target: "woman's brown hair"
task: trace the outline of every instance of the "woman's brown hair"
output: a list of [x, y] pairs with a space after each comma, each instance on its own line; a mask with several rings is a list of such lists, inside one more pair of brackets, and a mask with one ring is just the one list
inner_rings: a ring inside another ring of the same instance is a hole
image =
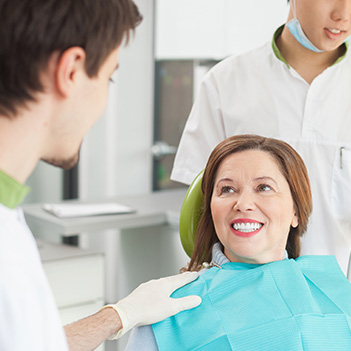
[[212, 259], [212, 247], [214, 243], [218, 241], [213, 222], [210, 207], [214, 184], [218, 168], [225, 158], [232, 154], [242, 151], [249, 150], [259, 150], [269, 153], [276, 161], [282, 173], [289, 185], [294, 205], [298, 219], [298, 225], [296, 228], [290, 227], [286, 248], [289, 258], [296, 258], [300, 255], [301, 237], [307, 229], [308, 220], [312, 209], [312, 198], [309, 180], [307, 170], [303, 161], [299, 154], [288, 144], [280, 140], [253, 135], [237, 135], [226, 139], [216, 146], [209, 158], [203, 176], [201, 187], [204, 197], [203, 212], [196, 233], [194, 250], [187, 270], [197, 270], [199, 266], [204, 262], [210, 262]]

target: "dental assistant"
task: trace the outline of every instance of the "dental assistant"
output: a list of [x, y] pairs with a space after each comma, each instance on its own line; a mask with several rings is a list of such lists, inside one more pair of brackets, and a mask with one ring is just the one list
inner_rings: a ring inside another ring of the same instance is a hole
[[150, 324], [187, 309], [197, 306], [202, 300], [197, 296], [175, 299], [170, 298], [170, 294], [176, 289], [197, 278], [197, 273], [164, 278], [140, 285], [136, 290], [116, 304], [105, 306], [94, 314], [62, 328], [57, 308], [41, 263], [37, 245], [25, 221], [22, 210], [18, 207], [29, 189], [24, 184], [40, 160], [64, 169], [70, 168], [78, 162], [80, 146], [85, 135], [102, 114], [106, 103], [110, 78], [118, 66], [119, 49], [124, 39], [128, 39], [142, 18], [135, 4], [130, 0], [81, 0], [67, 1], [45, 0], [0, 0], [0, 209], [0, 351], [79, 351], [92, 350], [108, 338], [118, 338], [136, 325]]
[[302, 241], [302, 254], [328, 254], [335, 255], [345, 274], [351, 247], [351, 63], [351, 56], [347, 41], [351, 34], [351, 0], [291, 0], [287, 23], [276, 30], [272, 41], [257, 49], [225, 59], [214, 67], [205, 77], [185, 127], [177, 153], [171, 179], [189, 184], [204, 167], [211, 151], [219, 142], [232, 135], [252, 133], [282, 139], [294, 147], [303, 158], [310, 175], [314, 207], [307, 232]]

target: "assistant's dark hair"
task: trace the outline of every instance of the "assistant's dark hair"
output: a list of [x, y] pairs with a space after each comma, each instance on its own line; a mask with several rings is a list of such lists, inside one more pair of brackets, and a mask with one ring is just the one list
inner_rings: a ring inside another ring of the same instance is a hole
[[209, 158], [203, 176], [201, 187], [204, 198], [203, 212], [196, 233], [194, 250], [187, 270], [197, 270], [199, 266], [204, 262], [210, 262], [212, 259], [212, 246], [218, 239], [214, 226], [210, 207], [216, 175], [220, 165], [228, 156], [241, 151], [250, 150], [258, 150], [266, 152], [273, 157], [288, 183], [291, 193], [299, 225], [295, 228], [291, 226], [288, 237], [286, 249], [290, 258], [297, 258], [300, 254], [301, 242], [300, 238], [307, 229], [308, 220], [312, 210], [312, 198], [309, 180], [307, 170], [303, 161], [299, 154], [288, 144], [280, 140], [253, 135], [237, 135], [226, 139], [216, 146]]
[[89, 77], [95, 77], [98, 73], [99, 69], [111, 52], [120, 45], [125, 35], [128, 41], [130, 30], [134, 30], [142, 18], [135, 4], [130, 0], [0, 0], [0, 115], [15, 116], [18, 106], [23, 106], [27, 101], [34, 100], [34, 94], [43, 90], [43, 86], [40, 80], [40, 75], [47, 66], [50, 56], [55, 52], [61, 54], [70, 47], [77, 46], [82, 47], [86, 53], [85, 69]]

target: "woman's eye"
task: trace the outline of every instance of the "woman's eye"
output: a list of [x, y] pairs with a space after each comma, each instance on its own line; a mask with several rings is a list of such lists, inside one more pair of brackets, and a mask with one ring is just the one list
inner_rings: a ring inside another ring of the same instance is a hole
[[268, 191], [273, 189], [268, 185], [266, 184], [262, 184], [258, 186], [257, 189], [259, 191], [263, 192]]
[[222, 194], [227, 193], [229, 193], [234, 192], [233, 188], [229, 186], [223, 186], [221, 190], [221, 192]]

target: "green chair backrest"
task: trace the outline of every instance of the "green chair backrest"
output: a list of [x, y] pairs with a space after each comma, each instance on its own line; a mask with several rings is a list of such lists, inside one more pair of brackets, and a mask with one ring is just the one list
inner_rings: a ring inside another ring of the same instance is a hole
[[201, 184], [203, 173], [203, 171], [201, 171], [190, 186], [184, 199], [180, 214], [179, 229], [181, 241], [184, 249], [188, 256], [191, 257], [194, 247], [195, 236], [198, 224], [202, 214], [203, 210], [203, 195], [201, 189]]

